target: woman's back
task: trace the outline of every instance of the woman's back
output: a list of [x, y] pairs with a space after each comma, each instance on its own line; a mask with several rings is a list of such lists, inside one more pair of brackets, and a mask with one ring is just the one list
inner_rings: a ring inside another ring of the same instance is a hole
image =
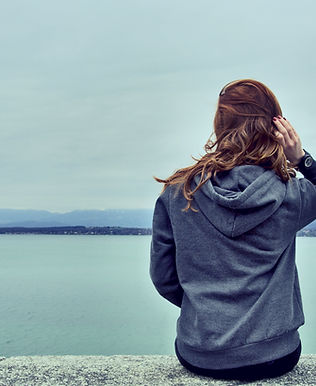
[[[229, 172], [221, 173], [206, 183], [195, 193], [193, 207], [199, 211], [184, 212], [185, 199], [175, 186], [167, 188], [157, 201], [154, 217], [154, 232], [152, 246], [151, 273], [153, 281], [162, 295], [182, 309], [177, 328], [177, 338], [178, 348], [185, 358], [195, 365], [206, 366], [211, 362], [213, 368], [234, 367], [270, 360], [272, 356], [281, 357], [297, 347], [300, 341], [296, 329], [304, 323], [304, 318], [295, 261], [295, 234], [316, 210], [315, 201], [310, 201], [311, 207], [302, 207], [300, 197], [302, 184], [315, 198], [315, 187], [306, 180], [292, 180], [287, 183], [282, 182], [273, 171], [255, 165], [237, 166]], [[164, 265], [164, 258], [169, 260], [173, 252], [176, 273], [172, 264]], [[169, 237], [160, 236], [169, 229]], [[178, 279], [179, 286], [176, 292], [174, 286]]]

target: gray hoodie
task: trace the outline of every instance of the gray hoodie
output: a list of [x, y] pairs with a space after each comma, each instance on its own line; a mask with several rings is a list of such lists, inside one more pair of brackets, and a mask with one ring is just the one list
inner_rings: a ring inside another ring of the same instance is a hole
[[[298, 328], [304, 323], [301, 297], [295, 259], [295, 233], [316, 218], [316, 186], [306, 179], [293, 178], [287, 183], [282, 182], [275, 172], [256, 165], [243, 165], [217, 175], [202, 186], [194, 195], [193, 207], [199, 211], [182, 211], [187, 203], [179, 186], [169, 186], [157, 200], [154, 213], [150, 271], [152, 280], [159, 293], [168, 300], [182, 309], [177, 324], [177, 345], [180, 355], [188, 362], [195, 366], [212, 369], [232, 368], [261, 363], [282, 357], [295, 350], [299, 344]], [[192, 187], [199, 181], [197, 176]]]

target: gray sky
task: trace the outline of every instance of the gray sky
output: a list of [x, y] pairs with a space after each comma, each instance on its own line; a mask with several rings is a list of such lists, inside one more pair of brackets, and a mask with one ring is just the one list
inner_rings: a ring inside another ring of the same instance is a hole
[[176, 169], [192, 163], [191, 155], [198, 156], [203, 153], [203, 147], [212, 130], [212, 122], [219, 91], [228, 81], [247, 77], [254, 78], [267, 84], [277, 96], [284, 113], [300, 134], [305, 148], [316, 155], [316, 141], [313, 117], [315, 110], [315, 24], [316, 2], [312, 0], [230, 0], [223, 1], [201, 0], [55, 0], [12, 0], [0, 2], [1, 85], [0, 90], [1, 147], [0, 156], [0, 208], [23, 208], [44, 209], [61, 212], [76, 209], [151, 208], [162, 187], [151, 176], [166, 177]]

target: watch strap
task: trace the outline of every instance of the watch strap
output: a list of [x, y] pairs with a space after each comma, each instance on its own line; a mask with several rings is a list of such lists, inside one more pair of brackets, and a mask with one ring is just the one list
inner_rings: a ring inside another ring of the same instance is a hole
[[304, 155], [297, 166], [298, 168], [301, 172], [307, 169], [310, 169], [315, 161], [311, 155], [312, 154], [308, 153], [305, 149], [303, 149], [305, 153]]
[[309, 179], [312, 183], [316, 184], [316, 162], [313, 158], [310, 153], [309, 153], [304, 149], [305, 154], [302, 158], [297, 166], [299, 171], [303, 174], [305, 178]]

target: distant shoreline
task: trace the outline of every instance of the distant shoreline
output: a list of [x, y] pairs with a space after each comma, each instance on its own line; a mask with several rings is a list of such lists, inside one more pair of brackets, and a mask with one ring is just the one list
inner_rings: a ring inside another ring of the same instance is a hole
[[316, 229], [303, 229], [299, 231], [296, 236], [299, 237], [316, 237]]
[[[34, 234], [67, 235], [152, 235], [152, 228], [123, 227], [116, 226], [115, 227], [107, 226], [101, 227], [87, 226], [61, 226], [57, 227], [0, 227], [0, 234]], [[312, 229], [304, 229], [297, 232], [297, 237], [316, 237], [316, 230]]]
[[62, 226], [60, 227], [0, 227], [0, 234], [40, 234], [63, 235], [151, 235], [152, 233], [151, 228], [119, 227], [96, 227], [74, 226]]

